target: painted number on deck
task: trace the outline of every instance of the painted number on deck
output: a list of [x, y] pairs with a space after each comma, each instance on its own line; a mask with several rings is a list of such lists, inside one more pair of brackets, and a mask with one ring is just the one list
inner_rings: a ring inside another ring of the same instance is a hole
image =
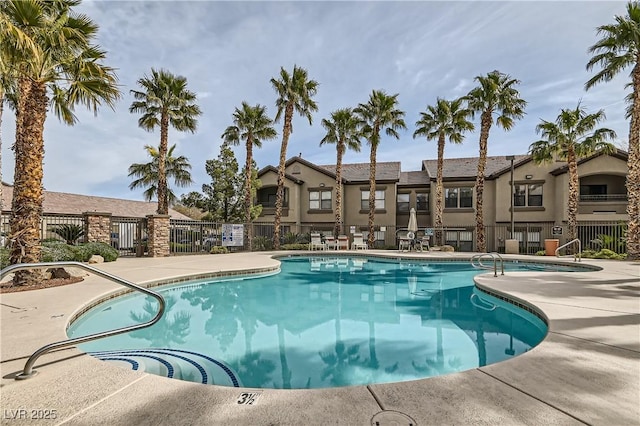
[[261, 392], [244, 392], [246, 393], [241, 393], [238, 400], [237, 399], [237, 404], [242, 405], [253, 405], [261, 395], [263, 393]]

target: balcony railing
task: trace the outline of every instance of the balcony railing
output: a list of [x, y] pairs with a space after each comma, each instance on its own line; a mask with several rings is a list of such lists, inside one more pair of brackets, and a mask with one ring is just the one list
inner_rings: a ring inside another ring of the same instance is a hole
[[600, 195], [580, 195], [580, 201], [589, 202], [626, 202], [628, 198], [626, 194], [602, 194]]

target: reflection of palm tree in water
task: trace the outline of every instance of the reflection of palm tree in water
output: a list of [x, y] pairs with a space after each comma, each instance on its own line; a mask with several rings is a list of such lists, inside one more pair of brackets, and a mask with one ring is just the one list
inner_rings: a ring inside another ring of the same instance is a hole
[[285, 342], [284, 337], [284, 328], [280, 322], [277, 325], [278, 340], [279, 344], [280, 357], [282, 376], [282, 389], [291, 389], [291, 379], [292, 373], [288, 366], [286, 354]]
[[275, 363], [269, 360], [260, 359], [261, 356], [259, 352], [247, 352], [243, 357], [229, 364], [232, 369], [238, 374], [244, 386], [253, 387], [262, 387], [271, 380], [270, 374], [275, 370]]
[[[169, 313], [176, 304], [176, 300], [173, 296], [165, 297], [166, 307], [164, 314], [159, 321], [150, 328], [134, 331], [130, 333], [131, 337], [148, 340], [152, 347], [170, 347], [172, 343], [184, 343], [186, 338], [190, 332], [190, 325], [191, 315], [186, 311], [180, 311], [175, 313], [170, 320]], [[137, 322], [148, 322], [156, 315], [158, 308], [157, 302], [147, 295], [145, 304], [143, 307], [144, 313], [130, 312], [130, 318]]]
[[427, 372], [432, 376], [445, 374], [449, 372], [456, 371], [461, 367], [462, 363], [461, 359], [458, 357], [451, 357], [445, 365], [445, 360], [443, 344], [442, 319], [443, 315], [444, 295], [442, 289], [437, 293], [437, 297], [432, 297], [431, 301], [435, 302], [437, 315], [436, 328], [436, 359], [425, 359], [425, 365], [419, 365], [412, 361], [412, 365], [415, 370], [422, 373]]

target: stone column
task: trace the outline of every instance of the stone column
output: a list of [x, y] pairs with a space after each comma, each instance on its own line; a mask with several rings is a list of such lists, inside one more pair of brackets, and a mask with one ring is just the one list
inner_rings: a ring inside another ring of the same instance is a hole
[[170, 215], [147, 215], [147, 222], [148, 246], [148, 255], [151, 257], [166, 257], [170, 255], [169, 235], [170, 221]]
[[83, 214], [85, 226], [85, 237], [87, 242], [100, 242], [108, 244], [111, 244], [111, 220], [112, 214], [104, 212], [84, 212]]

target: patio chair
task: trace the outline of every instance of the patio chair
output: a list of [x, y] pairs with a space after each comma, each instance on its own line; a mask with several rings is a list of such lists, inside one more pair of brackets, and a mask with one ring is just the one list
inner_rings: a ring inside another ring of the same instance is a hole
[[327, 247], [325, 243], [323, 243], [321, 237], [320, 233], [312, 233], [310, 234], [311, 240], [309, 246], [309, 250], [313, 251], [314, 250], [326, 250]]
[[337, 239], [337, 245], [336, 249], [339, 250], [349, 250], [349, 238], [345, 235], [339, 235]]
[[417, 249], [418, 247], [420, 251], [430, 251], [430, 237], [426, 235], [425, 235], [416, 240], [418, 241], [416, 243]]
[[[398, 251], [410, 251], [413, 239], [415, 234], [406, 229], [402, 229], [397, 231], [396, 232], [396, 237], [398, 241]], [[411, 238], [410, 239], [409, 234], [412, 234]]]
[[367, 244], [363, 239], [363, 234], [361, 233], [354, 233], [353, 236], [353, 241], [351, 247], [355, 250], [361, 249], [363, 250], [367, 250]]
[[332, 236], [326, 236], [325, 239], [326, 249], [331, 250], [337, 250], [337, 243], [336, 239]]

